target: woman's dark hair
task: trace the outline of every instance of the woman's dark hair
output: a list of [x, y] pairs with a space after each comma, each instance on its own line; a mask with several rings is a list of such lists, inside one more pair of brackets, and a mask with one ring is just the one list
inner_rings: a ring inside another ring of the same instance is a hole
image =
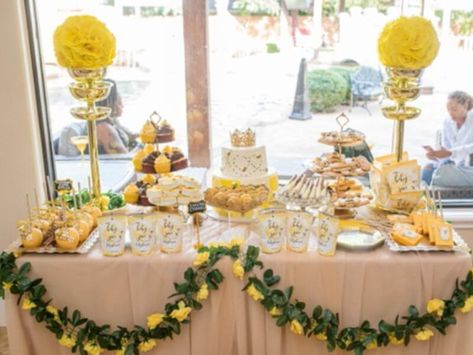
[[101, 101], [96, 102], [97, 107], [98, 106], [103, 106], [108, 107], [113, 109], [118, 99], [118, 94], [117, 85], [115, 81], [111, 79], [104, 79], [105, 82], [108, 82], [113, 84], [111, 88], [109, 96], [105, 99]]
[[467, 109], [467, 110], [471, 110], [473, 107], [473, 97], [472, 97], [467, 93], [463, 91], [453, 91], [455, 92], [451, 92], [448, 96], [448, 100], [453, 100], [462, 105], [466, 105]]

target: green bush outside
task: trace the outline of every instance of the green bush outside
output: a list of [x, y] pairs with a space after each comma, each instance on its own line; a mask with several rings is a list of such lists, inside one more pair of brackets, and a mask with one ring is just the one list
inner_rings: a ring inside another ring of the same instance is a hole
[[307, 79], [309, 91], [309, 97], [311, 105], [311, 110], [314, 112], [328, 112], [333, 111], [335, 107], [343, 103], [347, 95], [349, 88], [346, 79], [336, 72], [329, 70], [317, 69], [308, 72]]
[[345, 97], [343, 103], [347, 105], [350, 101], [351, 91], [351, 87], [350, 74], [354, 73], [357, 69], [357, 67], [332, 67], [327, 70], [336, 73], [343, 77], [345, 80], [348, 88], [347, 93]]

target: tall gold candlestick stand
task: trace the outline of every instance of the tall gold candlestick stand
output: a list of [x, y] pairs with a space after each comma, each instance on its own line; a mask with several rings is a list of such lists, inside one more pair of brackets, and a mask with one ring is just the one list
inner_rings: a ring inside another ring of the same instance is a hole
[[418, 108], [406, 105], [406, 102], [415, 100], [420, 95], [420, 79], [423, 69], [408, 69], [387, 67], [386, 71], [388, 78], [384, 85], [385, 92], [388, 98], [395, 102], [395, 105], [382, 108], [383, 115], [387, 118], [395, 121], [393, 140], [392, 147], [392, 151], [398, 162], [402, 160], [405, 123], [406, 120], [413, 119], [419, 116], [422, 111]]
[[69, 75], [76, 81], [69, 85], [69, 89], [73, 97], [78, 100], [86, 103], [86, 106], [72, 108], [71, 113], [75, 118], [87, 121], [89, 148], [90, 166], [92, 181], [92, 191], [95, 198], [99, 198], [101, 193], [100, 182], [100, 176], [98, 160], [98, 149], [96, 129], [96, 121], [106, 119], [111, 113], [111, 108], [105, 107], [97, 107], [95, 102], [103, 100], [107, 97], [113, 84], [108, 82], [102, 81], [107, 68], [96, 68], [92, 69], [86, 68], [68, 68]]

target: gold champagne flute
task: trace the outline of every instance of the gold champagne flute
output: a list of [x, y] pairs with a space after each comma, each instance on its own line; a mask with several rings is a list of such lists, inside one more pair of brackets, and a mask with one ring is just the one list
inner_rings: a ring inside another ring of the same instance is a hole
[[75, 137], [71, 137], [71, 143], [75, 145], [75, 146], [79, 151], [81, 155], [81, 165], [84, 159], [84, 153], [86, 148], [88, 144], [88, 136], [73, 136]]

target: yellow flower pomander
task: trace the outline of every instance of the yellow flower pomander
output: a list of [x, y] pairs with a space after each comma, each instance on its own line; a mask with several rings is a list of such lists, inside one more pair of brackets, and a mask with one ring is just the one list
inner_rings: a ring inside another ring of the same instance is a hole
[[87, 342], [84, 347], [84, 349], [88, 354], [93, 355], [97, 355], [101, 354], [104, 350], [95, 342]]
[[164, 314], [159, 313], [155, 313], [150, 315], [147, 317], [147, 325], [150, 330], [152, 330], [156, 328], [159, 324], [161, 324], [165, 316]]
[[3, 282], [2, 286], [5, 291], [11, 290], [9, 289], [11, 288], [13, 284], [10, 282]]
[[463, 313], [469, 313], [473, 308], [473, 296], [471, 296], [465, 300], [465, 303], [463, 307], [458, 310]]
[[430, 313], [436, 314], [439, 318], [440, 317], [444, 314], [443, 313], [445, 305], [444, 301], [436, 298], [435, 298], [428, 301], [427, 306], [427, 312]]
[[424, 18], [416, 16], [410, 17], [401, 16], [397, 19], [385, 25], [378, 40], [378, 52], [379, 58], [384, 66], [408, 69], [420, 69], [429, 66], [433, 61], [437, 55], [439, 47], [439, 43], [436, 32], [431, 22]]
[[430, 339], [435, 334], [431, 330], [427, 328], [423, 328], [422, 330], [418, 332], [415, 336], [416, 339], [420, 341], [426, 341]]
[[278, 316], [282, 315], [282, 313], [283, 313], [281, 309], [277, 307], [273, 307], [270, 311], [270, 315], [275, 317]]
[[234, 261], [232, 267], [232, 271], [235, 277], [241, 280], [243, 280], [244, 274], [245, 273], [240, 259], [238, 259]]
[[170, 315], [173, 319], [174, 318], [180, 322], [181, 322], [187, 319], [188, 315], [191, 313], [192, 309], [192, 308], [186, 306], [185, 302], [181, 301], [177, 304], [179, 308], [172, 311]]
[[201, 252], [203, 253], [198, 253], [193, 263], [194, 266], [200, 266], [204, 264], [208, 261], [210, 255], [209, 252]]
[[72, 348], [76, 343], [76, 338], [70, 334], [66, 334], [64, 333], [59, 340], [59, 344], [63, 346], [68, 348]]
[[25, 297], [22, 304], [22, 309], [25, 310], [29, 310], [38, 306], [27, 297]]
[[290, 330], [296, 334], [298, 335], [302, 335], [303, 333], [303, 328], [299, 321], [295, 319], [291, 321]]
[[54, 33], [54, 42], [55, 54], [59, 65], [69, 68], [86, 68], [90, 69], [94, 68], [105, 67], [111, 64], [115, 56], [116, 50], [116, 41], [114, 36], [108, 29], [105, 24], [93, 16], [86, 15], [68, 17], [63, 24], [57, 27]]
[[206, 283], [202, 284], [202, 285], [197, 293], [197, 297], [196, 295], [197, 300], [204, 300], [208, 298], [209, 293], [208, 289], [208, 285]]
[[142, 352], [147, 352], [151, 350], [157, 345], [156, 341], [152, 339], [147, 339], [149, 340], [140, 343], [138, 347], [139, 351]]
[[255, 301], [264, 300], [264, 295], [259, 291], [258, 291], [254, 285], [255, 284], [251, 284], [246, 290], [247, 292]]

